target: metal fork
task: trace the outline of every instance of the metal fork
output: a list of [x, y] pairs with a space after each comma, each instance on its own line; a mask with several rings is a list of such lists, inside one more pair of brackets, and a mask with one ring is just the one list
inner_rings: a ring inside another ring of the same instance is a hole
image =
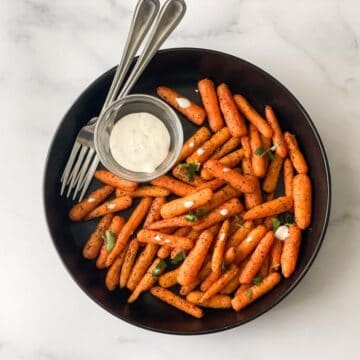
[[[168, 0], [163, 6], [157, 18], [154, 26], [145, 45], [142, 53], [139, 57], [134, 67], [125, 84], [117, 97], [117, 99], [127, 95], [131, 90], [140, 76], [159, 48], [180, 22], [186, 11], [186, 6], [184, 0]], [[91, 150], [91, 156], [89, 160], [89, 156], [84, 160], [85, 155], [80, 152], [77, 163], [80, 163], [75, 165], [70, 177], [70, 184], [67, 196], [69, 196], [71, 190], [76, 184], [76, 188], [73, 195], [74, 200], [79, 190], [82, 189], [79, 200], [83, 198], [92, 179], [98, 165], [99, 160], [95, 153], [93, 141], [93, 134], [97, 118], [90, 120], [94, 122], [85, 126], [84, 138], [85, 144], [89, 149], [89, 154]], [[107, 106], [103, 106], [104, 111]], [[92, 161], [90, 165], [91, 158]]]
[[[100, 115], [106, 108], [116, 97], [131, 63], [135, 55], [148, 32], [159, 10], [160, 6], [159, 0], [139, 0], [135, 9], [126, 43], [121, 60], [118, 66], [108, 93], [101, 110]], [[60, 193], [63, 195], [66, 185], [69, 185], [67, 191], [66, 197], [70, 197], [71, 191], [75, 188], [73, 200], [85, 183], [83, 180], [91, 162], [91, 168], [95, 166], [96, 155], [93, 143], [93, 135], [97, 117], [94, 117], [81, 129], [77, 136], [68, 160], [61, 178], [62, 185]]]

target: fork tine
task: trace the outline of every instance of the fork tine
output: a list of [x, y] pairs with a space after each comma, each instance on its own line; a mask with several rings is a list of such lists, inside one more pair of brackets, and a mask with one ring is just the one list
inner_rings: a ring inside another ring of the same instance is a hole
[[99, 160], [97, 155], [96, 154], [87, 172], [84, 185], [83, 186], [82, 191], [80, 195], [79, 201], [81, 201], [83, 198], [88, 188], [96, 170], [99, 163]]
[[72, 167], [77, 155], [80, 148], [81, 144], [75, 141], [70, 155], [67, 162], [61, 178], [62, 185], [61, 188], [60, 195], [63, 195], [66, 186], [69, 180], [70, 180], [69, 175], [71, 175], [71, 173]]
[[70, 194], [76, 183], [76, 180], [78, 176], [79, 169], [82, 163], [86, 153], [89, 149], [90, 148], [82, 144], [81, 149], [79, 155], [75, 164], [72, 170], [72, 175], [71, 173], [72, 179], [70, 185], [69, 185], [66, 197], [69, 198]]
[[91, 148], [90, 148], [88, 152], [84, 162], [77, 177], [76, 182], [76, 186], [75, 190], [73, 194], [73, 198], [71, 199], [75, 200], [77, 194], [79, 190], [80, 190], [84, 183], [84, 179], [90, 163], [95, 153], [95, 150]]

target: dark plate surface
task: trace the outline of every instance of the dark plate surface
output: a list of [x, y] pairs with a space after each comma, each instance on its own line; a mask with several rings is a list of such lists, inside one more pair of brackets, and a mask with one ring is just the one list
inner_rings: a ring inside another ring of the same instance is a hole
[[[65, 266], [79, 286], [97, 303], [116, 316], [134, 325], [155, 331], [178, 334], [198, 334], [218, 331], [237, 326], [255, 318], [270, 309], [288, 294], [302, 278], [312, 263], [321, 245], [327, 226], [330, 208], [330, 174], [324, 149], [318, 134], [308, 115], [292, 94], [277, 81], [264, 71], [245, 61], [227, 54], [203, 49], [180, 48], [160, 51], [155, 57], [139, 80], [133, 92], [155, 95], [155, 90], [158, 85], [165, 85], [175, 89], [197, 102], [200, 96], [195, 92], [197, 81], [204, 77], [209, 77], [216, 83], [226, 82], [233, 91], [243, 94], [261, 113], [265, 104], [271, 104], [277, 112], [282, 128], [295, 133], [310, 167], [310, 175], [313, 186], [313, 219], [310, 229], [304, 233], [298, 266], [291, 278], [284, 280], [271, 292], [239, 313], [229, 310], [216, 311], [205, 310], [206, 316], [199, 321], [155, 299], [149, 294], [144, 295], [135, 303], [129, 306], [126, 301], [129, 294], [127, 290], [108, 292], [104, 284], [105, 271], [96, 270], [94, 262], [83, 259], [81, 254], [83, 245], [94, 228], [97, 221], [75, 224], [70, 222], [67, 215], [72, 202], [59, 196], [60, 186], [59, 180], [79, 129], [92, 117], [99, 113], [114, 74], [114, 68], [107, 72], [94, 81], [80, 96], [63, 118], [57, 130], [48, 154], [44, 182], [44, 204], [49, 229], [56, 248]], [[181, 116], [184, 127], [185, 138], [189, 137], [196, 128]], [[94, 180], [92, 188], [99, 186]]]

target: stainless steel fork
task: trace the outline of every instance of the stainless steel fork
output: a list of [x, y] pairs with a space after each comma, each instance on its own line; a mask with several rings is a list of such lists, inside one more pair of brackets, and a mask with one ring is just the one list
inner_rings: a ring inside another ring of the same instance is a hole
[[[117, 99], [127, 95], [159, 48], [180, 22], [186, 11], [186, 5], [184, 0], [169, 0], [163, 5], [154, 25], [147, 42], [132, 71], [117, 97]], [[62, 178], [62, 194], [66, 184], [69, 184], [67, 198], [74, 187], [73, 199], [75, 199], [78, 192], [81, 190], [79, 201], [83, 198], [92, 179], [98, 165], [99, 161], [94, 149], [93, 139], [93, 135], [97, 118], [93, 118], [86, 126], [81, 129], [83, 132], [81, 139], [77, 139], [77, 144], [73, 145], [79, 149], [72, 150], [79, 154], [78, 159], [70, 174], [65, 181], [65, 177]], [[116, 93], [109, 101], [105, 101], [101, 114], [115, 99]], [[127, 58], [128, 65], [126, 69], [127, 70], [135, 54], [136, 50], [129, 59]], [[120, 87], [120, 83], [114, 84], [114, 81], [111, 87], [115, 86], [119, 91]], [[127, 46], [131, 43], [128, 37]], [[76, 155], [75, 153], [72, 163], [74, 162]], [[69, 160], [73, 156], [71, 154]]]

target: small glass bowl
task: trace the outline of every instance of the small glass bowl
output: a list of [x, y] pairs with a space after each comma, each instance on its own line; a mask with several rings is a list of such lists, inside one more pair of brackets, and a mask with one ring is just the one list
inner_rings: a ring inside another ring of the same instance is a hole
[[[173, 109], [161, 100], [152, 96], [141, 94], [133, 94], [124, 97], [112, 103], [98, 120], [95, 128], [94, 137], [95, 148], [102, 164], [110, 171], [116, 175], [124, 179], [137, 182], [147, 182], [164, 174], [170, 170], [176, 162], [179, 156], [183, 143], [183, 129], [179, 118]], [[147, 112], [159, 118], [167, 128], [170, 136], [170, 142], [169, 153], [161, 164], [152, 173], [131, 171], [119, 165], [113, 157], [109, 146], [111, 130], [117, 121], [121, 121], [121, 118], [128, 114], [138, 112]]]

